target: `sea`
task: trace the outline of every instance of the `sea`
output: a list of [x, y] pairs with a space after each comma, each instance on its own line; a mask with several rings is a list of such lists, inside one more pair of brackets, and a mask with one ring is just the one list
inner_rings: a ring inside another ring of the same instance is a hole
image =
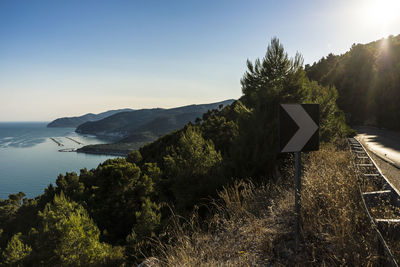
[[95, 168], [101, 163], [110, 158], [115, 158], [115, 156], [95, 155], [73, 152], [60, 152], [60, 150], [71, 151], [85, 145], [107, 143], [108, 140], [100, 139], [94, 136], [86, 135], [81, 135], [74, 132], [75, 128], [46, 128], [47, 122], [0, 122], [0, 199], [6, 199], [12, 193], [24, 192], [28, 198], [33, 198], [43, 193], [45, 188], [50, 184], [54, 185], [59, 174], [64, 174], [67, 172], [78, 172], [84, 168], [90, 169]]

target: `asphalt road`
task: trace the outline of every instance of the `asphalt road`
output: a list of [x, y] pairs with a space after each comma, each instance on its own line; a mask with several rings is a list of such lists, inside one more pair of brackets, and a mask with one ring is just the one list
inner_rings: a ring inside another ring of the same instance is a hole
[[362, 126], [363, 127], [356, 127], [358, 134], [356, 138], [364, 144], [370, 151], [374, 153], [381, 158], [400, 168], [400, 132], [396, 132], [378, 128]]

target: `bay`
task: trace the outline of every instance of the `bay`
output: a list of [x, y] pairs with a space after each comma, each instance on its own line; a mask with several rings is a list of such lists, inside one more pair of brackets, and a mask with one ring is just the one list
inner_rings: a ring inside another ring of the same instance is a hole
[[[0, 122], [0, 198], [5, 199], [12, 193], [24, 192], [30, 199], [43, 193], [44, 189], [51, 183], [55, 184], [57, 177], [60, 173], [65, 174], [65, 172], [75, 172], [79, 173], [80, 169], [85, 168], [89, 169], [97, 167], [99, 163], [103, 162], [109, 158], [115, 158], [115, 156], [98, 155], [94, 155], [72, 152], [59, 152], [60, 149], [75, 149], [84, 145], [93, 144], [106, 143], [107, 141], [91, 136], [80, 135], [74, 132], [75, 128], [46, 128], [47, 122]], [[63, 145], [59, 146], [52, 138]]]

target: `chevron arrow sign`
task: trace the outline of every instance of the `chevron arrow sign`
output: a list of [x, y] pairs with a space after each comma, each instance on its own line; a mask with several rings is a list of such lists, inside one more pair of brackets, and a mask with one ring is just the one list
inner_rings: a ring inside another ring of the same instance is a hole
[[287, 152], [315, 151], [319, 149], [319, 104], [281, 104], [280, 107], [279, 117], [280, 125], [280, 150], [282, 153]]

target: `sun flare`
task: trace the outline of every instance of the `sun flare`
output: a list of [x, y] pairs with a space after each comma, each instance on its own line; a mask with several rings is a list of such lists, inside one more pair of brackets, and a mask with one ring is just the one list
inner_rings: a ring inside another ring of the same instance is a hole
[[365, 6], [363, 12], [364, 19], [371, 23], [376, 24], [382, 26], [388, 26], [393, 23], [398, 17], [400, 13], [400, 0], [370, 0], [365, 2]]

